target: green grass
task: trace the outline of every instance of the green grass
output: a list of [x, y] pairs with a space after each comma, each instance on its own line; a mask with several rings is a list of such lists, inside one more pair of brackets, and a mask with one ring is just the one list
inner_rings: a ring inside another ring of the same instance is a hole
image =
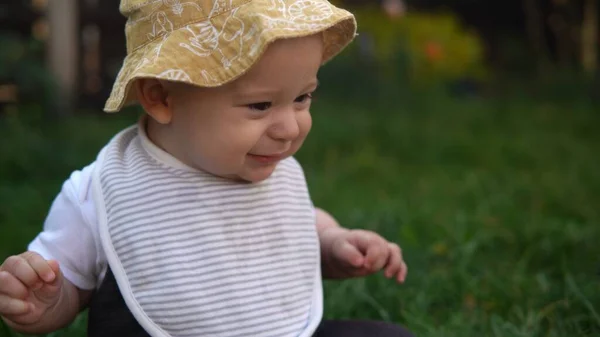
[[[326, 318], [366, 318], [398, 322], [407, 326], [419, 336], [432, 337], [496, 336], [509, 337], [600, 336], [600, 117], [597, 108], [581, 99], [558, 104], [548, 101], [511, 98], [462, 101], [416, 97], [409, 103], [388, 101], [378, 104], [356, 102], [339, 104], [324, 99], [315, 103], [313, 132], [297, 157], [304, 166], [315, 203], [333, 213], [345, 227], [372, 229], [401, 244], [409, 267], [407, 284], [398, 286], [378, 274], [362, 279], [325, 282]], [[39, 230], [52, 199], [69, 173], [90, 161], [109, 136], [133, 120], [132, 116], [83, 116], [58, 123], [39, 121], [25, 125], [17, 119], [0, 120], [0, 227], [0, 259], [21, 251]], [[50, 336], [83, 336], [85, 317], [81, 316], [70, 328]], [[11, 335], [0, 328], [0, 336]]]

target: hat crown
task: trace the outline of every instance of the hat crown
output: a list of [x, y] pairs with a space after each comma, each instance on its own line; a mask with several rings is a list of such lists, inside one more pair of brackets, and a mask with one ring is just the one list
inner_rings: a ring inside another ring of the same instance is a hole
[[125, 30], [127, 41], [127, 49], [128, 53], [154, 40], [162, 37], [173, 31], [193, 23], [206, 20], [217, 15], [224, 13], [253, 0], [123, 0], [120, 5], [120, 11], [127, 19]]
[[205, 12], [210, 12], [214, 5], [221, 6], [226, 6], [227, 3], [231, 3], [231, 0], [122, 0], [119, 9], [122, 15], [129, 18], [137, 13], [146, 9], [154, 9], [157, 7], [161, 7], [164, 9], [171, 9], [174, 15], [178, 15], [184, 11], [185, 7], [192, 6], [200, 9]]

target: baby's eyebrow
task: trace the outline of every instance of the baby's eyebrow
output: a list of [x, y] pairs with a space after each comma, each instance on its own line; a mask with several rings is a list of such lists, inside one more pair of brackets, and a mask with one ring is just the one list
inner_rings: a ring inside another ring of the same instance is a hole
[[[254, 86], [255, 87], [245, 86], [238, 86], [235, 90], [234, 96], [237, 98], [243, 98], [262, 97], [267, 96], [279, 94], [279, 90], [274, 88], [262, 88]], [[303, 92], [313, 87], [316, 89], [320, 83], [317, 79], [311, 81], [304, 87]]]
[[273, 95], [278, 93], [278, 90], [274, 89], [262, 88], [242, 88], [235, 91], [235, 97], [241, 98], [252, 97], [268, 96]]
[[318, 88], [320, 84], [319, 80], [318, 79], [314, 79], [316, 80], [310, 82], [305, 88], [305, 90], [311, 87], [313, 87]]

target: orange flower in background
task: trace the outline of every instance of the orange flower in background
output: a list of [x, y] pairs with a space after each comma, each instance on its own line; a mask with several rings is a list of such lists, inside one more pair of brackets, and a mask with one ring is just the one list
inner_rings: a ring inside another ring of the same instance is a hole
[[428, 60], [433, 62], [441, 60], [443, 57], [443, 48], [439, 43], [432, 41], [430, 41], [425, 44], [424, 51], [426, 56]]

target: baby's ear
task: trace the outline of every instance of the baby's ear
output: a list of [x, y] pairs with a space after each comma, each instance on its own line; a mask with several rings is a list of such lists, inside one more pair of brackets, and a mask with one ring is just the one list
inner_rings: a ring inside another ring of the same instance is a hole
[[149, 115], [160, 124], [170, 124], [172, 117], [172, 108], [169, 103], [168, 91], [162, 82], [156, 79], [144, 78], [137, 80], [134, 84], [138, 101]]

